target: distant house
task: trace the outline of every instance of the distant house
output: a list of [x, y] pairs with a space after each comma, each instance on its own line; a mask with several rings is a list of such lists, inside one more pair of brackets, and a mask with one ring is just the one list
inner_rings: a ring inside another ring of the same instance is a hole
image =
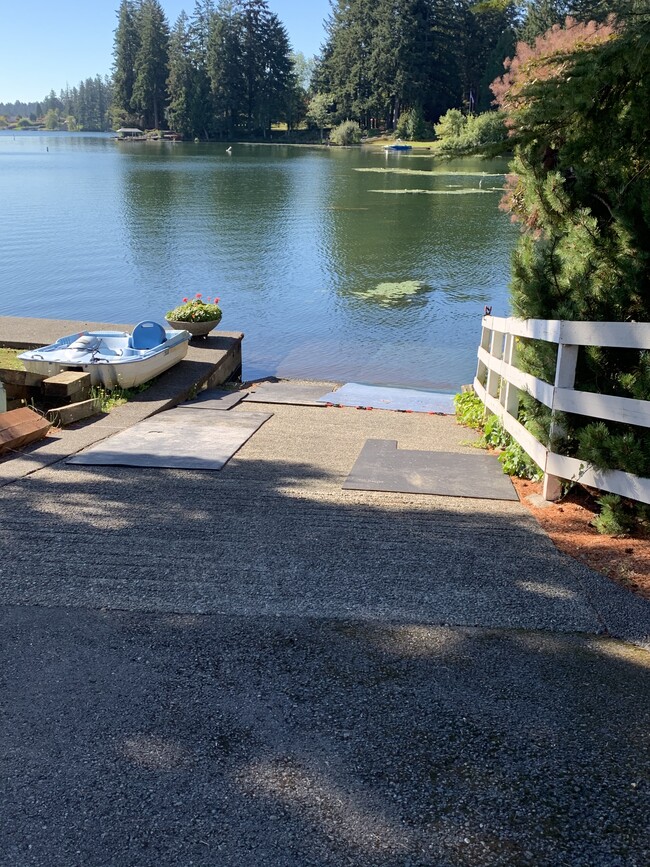
[[116, 131], [118, 138], [124, 139], [143, 138], [144, 136], [144, 132], [137, 128], [121, 128]]

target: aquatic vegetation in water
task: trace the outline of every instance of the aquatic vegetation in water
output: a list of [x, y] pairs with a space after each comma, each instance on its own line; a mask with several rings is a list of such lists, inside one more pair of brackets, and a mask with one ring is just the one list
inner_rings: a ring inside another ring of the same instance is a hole
[[377, 167], [375, 168], [358, 168], [354, 169], [356, 172], [369, 173], [403, 174], [417, 176], [433, 176], [434, 172], [430, 170], [421, 170], [397, 168], [381, 168]]
[[502, 188], [465, 188], [463, 189], [429, 190], [421, 189], [386, 189], [384, 190], [374, 189], [367, 191], [372, 193], [393, 194], [416, 194], [439, 195], [463, 195], [470, 194], [503, 193]]
[[428, 170], [421, 170], [392, 167], [387, 168], [383, 167], [364, 167], [362, 168], [355, 168], [354, 171], [368, 173], [384, 173], [442, 177], [457, 176], [462, 176], [484, 178], [499, 178], [506, 176], [502, 173], [492, 173], [472, 171]]
[[355, 293], [360, 297], [387, 305], [392, 305], [406, 302], [409, 303], [415, 298], [425, 292], [429, 291], [431, 287], [421, 281], [411, 280], [399, 282], [386, 282], [378, 284], [376, 287]]

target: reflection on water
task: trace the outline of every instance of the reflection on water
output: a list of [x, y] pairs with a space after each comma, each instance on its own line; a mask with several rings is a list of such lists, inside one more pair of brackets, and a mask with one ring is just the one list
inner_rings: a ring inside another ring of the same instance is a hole
[[4, 250], [0, 262], [0, 314], [121, 321], [160, 317], [183, 297], [198, 292], [222, 297], [225, 329], [245, 331], [245, 376], [272, 374], [374, 382], [452, 389], [472, 379], [482, 311], [487, 302], [499, 314], [506, 314], [509, 255], [517, 233], [497, 207], [504, 164], [470, 159], [439, 164], [429, 155], [386, 155], [381, 151], [234, 145], [230, 156], [223, 145], [158, 143], [120, 144], [103, 135], [0, 134], [0, 229]]

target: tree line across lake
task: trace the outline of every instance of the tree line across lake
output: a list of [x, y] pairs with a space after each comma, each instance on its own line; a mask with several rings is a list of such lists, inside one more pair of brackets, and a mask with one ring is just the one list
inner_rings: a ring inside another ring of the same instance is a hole
[[523, 3], [512, 0], [334, 0], [326, 26], [326, 39], [318, 59], [292, 52], [286, 28], [265, 0], [197, 0], [190, 16], [183, 12], [171, 27], [159, 0], [121, 0], [115, 34], [113, 76], [90, 78], [55, 95], [53, 90], [40, 104], [0, 106], [0, 114], [20, 114], [53, 128], [64, 122], [68, 129], [105, 130], [122, 126], [172, 130], [190, 138], [268, 137], [273, 124], [284, 124], [290, 132], [305, 124], [320, 128], [351, 119], [365, 129], [397, 129], [400, 118], [414, 114], [418, 125], [435, 123], [450, 107], [471, 114], [491, 109], [490, 83], [503, 72], [503, 61], [514, 54], [518, 38], [529, 43], [569, 13], [579, 20], [600, 20], [633, 0], [531, 0]]

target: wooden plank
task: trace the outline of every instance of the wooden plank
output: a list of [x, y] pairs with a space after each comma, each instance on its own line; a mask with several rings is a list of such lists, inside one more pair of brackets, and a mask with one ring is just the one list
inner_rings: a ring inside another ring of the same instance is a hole
[[514, 317], [504, 318], [503, 317], [483, 317], [483, 326], [521, 337], [542, 340], [556, 343], [560, 342], [561, 320], [541, 320], [531, 319], [525, 320]]
[[50, 421], [58, 426], [64, 426], [94, 415], [101, 411], [101, 401], [99, 397], [75, 403], [49, 410], [47, 416]]
[[594, 322], [562, 321], [561, 334], [561, 342], [580, 345], [640, 349], [650, 349], [650, 323], [616, 322]]
[[639, 349], [650, 349], [650, 322], [593, 322], [558, 320], [542, 320], [532, 319], [524, 320], [513, 317], [504, 318], [488, 316], [483, 318], [483, 327], [492, 330], [496, 330], [526, 338], [567, 344]]
[[650, 401], [644, 401], [633, 399], [560, 388], [556, 390], [555, 401], [555, 408], [560, 411], [582, 415], [645, 427], [650, 427]]
[[19, 408], [0, 414], [0, 453], [20, 448], [30, 443], [45, 437], [51, 426], [50, 422], [29, 408]]
[[27, 400], [31, 395], [31, 390], [25, 386], [6, 383], [4, 387], [8, 401], [12, 400], [21, 399]]
[[577, 481], [582, 484], [642, 502], [650, 504], [650, 479], [641, 477], [618, 470], [598, 470], [591, 465], [578, 459], [549, 452], [548, 459], [548, 470], [555, 476], [569, 480]]
[[75, 371], [63, 371], [59, 373], [43, 380], [42, 386], [44, 394], [52, 396], [62, 397], [66, 397], [83, 392], [87, 392], [89, 394], [91, 386], [91, 374]]
[[0, 368], [0, 379], [3, 383], [12, 385], [32, 387], [39, 386], [46, 377], [46, 375], [8, 368]]
[[[516, 367], [504, 361], [494, 360], [493, 364], [494, 368], [507, 382], [511, 383], [519, 389], [529, 394], [550, 408], [552, 404], [554, 389], [552, 385], [520, 370]], [[479, 362], [486, 365], [490, 356], [485, 350], [479, 348], [478, 353]]]

